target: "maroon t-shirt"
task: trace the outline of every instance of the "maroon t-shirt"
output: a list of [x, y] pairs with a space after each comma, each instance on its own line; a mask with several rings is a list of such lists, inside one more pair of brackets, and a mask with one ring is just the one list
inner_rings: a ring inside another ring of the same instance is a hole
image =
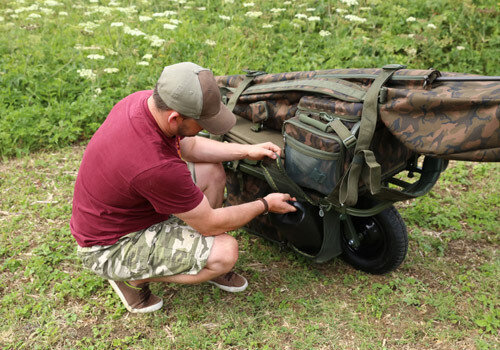
[[193, 182], [186, 164], [179, 156], [179, 137], [169, 138], [162, 133], [147, 106], [147, 100], [152, 94], [151, 90], [137, 92], [125, 98], [115, 105], [104, 122], [93, 136], [85, 150], [75, 185], [72, 217], [70, 223], [71, 232], [80, 246], [86, 247], [96, 245], [112, 245], [123, 235], [146, 228], [154, 224], [165, 220], [173, 213], [182, 213], [195, 208], [203, 200], [203, 193]]

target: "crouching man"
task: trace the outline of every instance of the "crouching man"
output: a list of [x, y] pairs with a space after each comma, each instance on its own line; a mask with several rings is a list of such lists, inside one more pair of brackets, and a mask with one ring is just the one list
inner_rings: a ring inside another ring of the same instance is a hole
[[268, 211], [279, 213], [295, 211], [286, 201], [291, 199], [288, 194], [273, 193], [261, 199], [236, 206], [222, 208], [226, 175], [220, 162], [246, 158], [258, 160], [268, 157], [274, 158], [281, 150], [274, 144], [243, 145], [219, 142], [196, 136], [203, 128], [214, 134], [224, 134], [235, 124], [235, 117], [221, 102], [219, 91], [212, 72], [193, 63], [186, 62], [165, 67], [154, 90], [140, 91], [132, 94], [117, 103], [89, 142], [84, 154], [75, 185], [72, 216], [70, 224], [71, 231], [78, 244], [78, 254], [84, 266], [109, 281], [129, 312], [146, 313], [160, 309], [164, 301], [152, 294], [148, 286], [149, 282], [170, 282], [186, 284], [195, 284], [207, 281], [228, 292], [244, 291], [248, 284], [245, 278], [232, 271], [238, 257], [238, 242], [225, 232], [239, 228], [257, 216]]

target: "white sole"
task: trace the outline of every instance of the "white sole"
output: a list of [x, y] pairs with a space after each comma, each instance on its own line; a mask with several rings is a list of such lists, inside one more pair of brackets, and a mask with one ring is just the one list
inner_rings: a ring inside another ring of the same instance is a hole
[[128, 311], [132, 313], [147, 313], [156, 311], [160, 309], [163, 305], [163, 300], [161, 299], [159, 303], [150, 306], [145, 308], [139, 309], [135, 309], [130, 306], [127, 302], [123, 294], [120, 289], [117, 285], [114, 280], [108, 280], [114, 290], [118, 295], [120, 299]]
[[244, 291], [248, 286], [248, 282], [245, 278], [245, 283], [243, 286], [239, 287], [231, 287], [219, 284], [213, 281], [208, 281], [208, 283], [212, 284], [225, 291], [233, 293], [240, 292]]

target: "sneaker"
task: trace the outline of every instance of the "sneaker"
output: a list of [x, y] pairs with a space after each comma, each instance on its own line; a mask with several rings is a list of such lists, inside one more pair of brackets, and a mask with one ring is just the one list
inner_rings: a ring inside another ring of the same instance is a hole
[[155, 311], [161, 308], [163, 304], [163, 300], [157, 296], [153, 295], [149, 287], [147, 282], [139, 286], [133, 286], [125, 281], [118, 281], [108, 280], [112, 287], [119, 296], [128, 311], [132, 313], [147, 313]]
[[217, 277], [209, 281], [208, 282], [216, 286], [225, 291], [230, 292], [242, 292], [247, 288], [248, 284], [247, 280], [243, 276], [231, 271], [227, 273]]

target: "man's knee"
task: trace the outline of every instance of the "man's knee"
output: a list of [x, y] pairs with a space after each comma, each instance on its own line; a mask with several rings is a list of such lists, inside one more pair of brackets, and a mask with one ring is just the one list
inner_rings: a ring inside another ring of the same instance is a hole
[[215, 238], [211, 252], [209, 258], [207, 262], [207, 267], [214, 269], [219, 270], [223, 273], [230, 271], [234, 266], [238, 258], [238, 245], [237, 240], [233, 237], [226, 234], [215, 236]]
[[226, 176], [223, 165], [220, 163], [195, 163], [197, 185], [201, 188], [211, 187], [216, 186], [225, 186]]

